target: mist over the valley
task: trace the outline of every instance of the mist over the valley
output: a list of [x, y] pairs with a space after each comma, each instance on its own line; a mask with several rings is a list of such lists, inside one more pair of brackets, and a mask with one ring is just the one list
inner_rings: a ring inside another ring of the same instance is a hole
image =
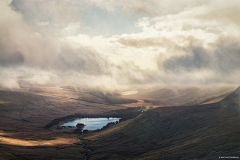
[[240, 0], [94, 0], [0, 0], [0, 143], [0, 160], [52, 159], [115, 160], [200, 160], [239, 159], [240, 155], [240, 48]]

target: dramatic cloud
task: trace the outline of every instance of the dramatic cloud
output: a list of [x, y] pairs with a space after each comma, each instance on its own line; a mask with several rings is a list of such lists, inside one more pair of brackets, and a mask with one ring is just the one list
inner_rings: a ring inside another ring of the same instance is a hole
[[86, 87], [101, 87], [107, 89], [123, 89], [175, 83], [179, 84], [238, 83], [240, 79], [240, 49], [239, 45], [240, 31], [240, 23], [238, 19], [240, 15], [240, 2], [236, 0], [230, 0], [226, 2], [219, 0], [183, 0], [178, 2], [171, 0], [152, 0], [148, 1], [138, 0], [129, 1], [97, 0], [80, 1], [76, 0], [31, 0], [2, 0], [0, 4], [1, 13], [0, 20], [0, 77], [1, 75], [0, 86], [11, 88], [27, 85], [70, 85]]
[[[0, 52], [0, 59], [1, 73], [4, 74], [4, 78], [6, 78], [5, 74], [6, 68], [13, 68], [17, 71], [10, 71], [11, 73], [18, 71], [19, 76], [28, 77], [29, 73], [30, 75], [28, 67], [36, 72], [33, 74], [38, 74], [40, 69], [40, 71], [48, 72], [48, 75], [57, 74], [72, 74], [75, 72], [84, 74], [89, 75], [96, 75], [103, 74], [109, 65], [107, 61], [100, 56], [97, 52], [91, 51], [91, 48], [80, 47], [76, 49], [66, 43], [63, 43], [60, 39], [51, 37], [51, 35], [45, 36], [32, 30], [32, 28], [27, 25], [21, 14], [16, 12], [11, 5], [11, 1], [2, 1], [0, 5], [4, 15], [0, 16], [0, 36], [0, 43], [1, 47]], [[40, 79], [42, 77], [46, 83], [49, 78], [44, 77], [44, 76], [39, 76], [39, 82], [41, 85], [44, 81]], [[16, 79], [17, 77], [9, 76], [10, 74], [6, 75], [11, 79]], [[38, 79], [33, 77], [31, 79]], [[5, 85], [5, 82], [1, 84]], [[26, 80], [29, 80], [27, 77]]]

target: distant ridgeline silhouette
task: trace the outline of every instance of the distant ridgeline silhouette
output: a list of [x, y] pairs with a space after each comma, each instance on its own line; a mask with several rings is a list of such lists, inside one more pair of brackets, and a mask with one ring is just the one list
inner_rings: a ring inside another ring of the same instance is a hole
[[228, 108], [240, 109], [240, 87], [237, 88], [237, 89], [227, 96], [225, 98], [219, 102], [217, 103], [219, 103], [221, 107]]

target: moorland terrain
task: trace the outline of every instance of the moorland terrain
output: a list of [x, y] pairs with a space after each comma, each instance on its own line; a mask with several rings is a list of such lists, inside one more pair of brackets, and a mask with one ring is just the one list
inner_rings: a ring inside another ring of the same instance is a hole
[[[236, 109], [225, 107], [237, 103], [238, 93], [231, 93], [237, 96], [230, 95], [234, 100], [226, 96], [236, 89], [236, 85], [214, 88], [200, 88], [196, 87], [180, 88], [175, 89], [164, 87], [152, 90], [144, 91], [140, 91], [136, 94], [128, 95], [123, 95], [119, 92], [105, 92], [98, 90], [90, 90], [78, 89], [70, 87], [24, 87], [17, 90], [0, 89], [0, 155], [1, 159], [85, 159], [83, 153], [86, 153], [88, 159], [160, 159], [165, 159], [210, 158], [215, 158], [220, 155], [237, 154], [239, 149], [238, 129], [239, 115]], [[59, 130], [55, 128], [60, 124], [71, 119], [82, 117], [93, 117], [116, 116], [123, 118], [122, 122], [99, 132], [93, 132], [81, 136], [82, 141], [76, 137], [80, 134], [71, 129]], [[143, 106], [149, 108], [151, 105], [153, 109], [143, 113], [138, 108]], [[85, 143], [86, 147], [82, 149], [80, 143]], [[86, 151], [90, 148], [92, 152]]]

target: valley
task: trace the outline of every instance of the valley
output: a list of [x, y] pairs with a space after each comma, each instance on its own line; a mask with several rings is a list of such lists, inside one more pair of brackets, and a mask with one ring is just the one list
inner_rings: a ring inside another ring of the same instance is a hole
[[[89, 159], [160, 159], [165, 159], [214, 158], [221, 155], [237, 155], [239, 148], [239, 140], [238, 135], [240, 131], [237, 126], [240, 118], [239, 113], [234, 109], [223, 107], [215, 107], [228, 104], [225, 99], [216, 103], [192, 105], [181, 105], [182, 99], [177, 104], [177, 98], [179, 94], [172, 95], [168, 101], [175, 99], [174, 103], [179, 105], [177, 106], [154, 105], [134, 95], [124, 96], [115, 93], [91, 92], [84, 92], [71, 89], [53, 87], [23, 88], [17, 91], [5, 90], [0, 90], [0, 108], [1, 112], [0, 119], [0, 155], [1, 159], [84, 159], [85, 155]], [[75, 118], [106, 117], [122, 117], [121, 122], [98, 132], [92, 132], [82, 135], [74, 129], [64, 129], [60, 130], [56, 127], [66, 122]], [[106, 94], [113, 99], [118, 99], [115, 103], [104, 100]], [[212, 101], [215, 97], [219, 98], [214, 91], [208, 98]], [[235, 87], [230, 87], [227, 91], [233, 91]], [[164, 103], [168, 96], [164, 96]], [[146, 111], [142, 112], [143, 105]], [[95, 102], [89, 101], [94, 98]], [[80, 134], [81, 140], [77, 138]], [[85, 146], [81, 147], [82, 142]], [[189, 90], [190, 93], [194, 91]], [[150, 106], [153, 108], [149, 110]]]

